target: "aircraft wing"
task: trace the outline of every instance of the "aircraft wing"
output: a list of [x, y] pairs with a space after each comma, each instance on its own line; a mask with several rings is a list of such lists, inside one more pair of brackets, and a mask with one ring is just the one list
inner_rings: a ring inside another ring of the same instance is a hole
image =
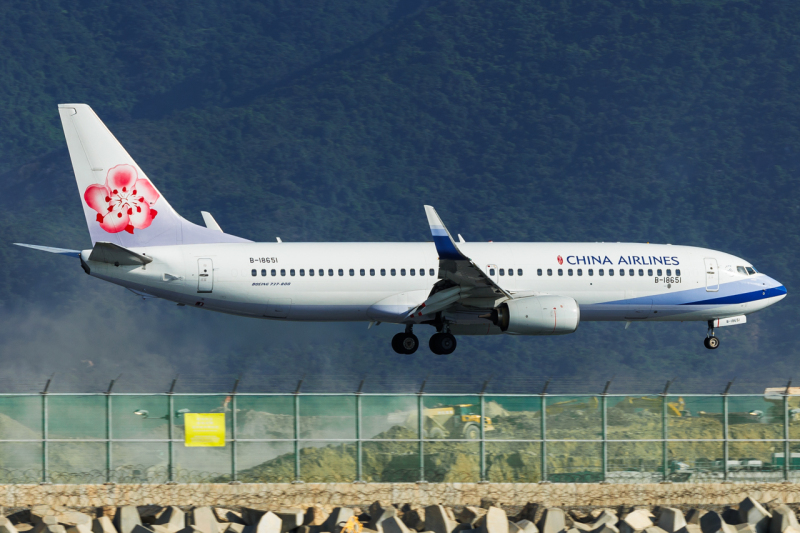
[[408, 317], [429, 315], [443, 310], [468, 297], [502, 297], [511, 298], [510, 294], [499, 286], [477, 265], [468, 257], [461, 252], [454, 240], [433, 207], [425, 205], [425, 210], [439, 258], [439, 278], [445, 282], [439, 282], [427, 300], [409, 312]]

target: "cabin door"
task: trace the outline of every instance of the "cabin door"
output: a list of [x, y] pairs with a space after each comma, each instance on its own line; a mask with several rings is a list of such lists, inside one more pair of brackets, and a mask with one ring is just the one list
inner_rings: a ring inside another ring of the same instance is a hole
[[213, 264], [211, 259], [203, 258], [198, 259], [198, 293], [211, 293], [213, 289]]
[[706, 290], [709, 292], [714, 292], [719, 290], [719, 274], [717, 261], [713, 258], [704, 258], [706, 282]]

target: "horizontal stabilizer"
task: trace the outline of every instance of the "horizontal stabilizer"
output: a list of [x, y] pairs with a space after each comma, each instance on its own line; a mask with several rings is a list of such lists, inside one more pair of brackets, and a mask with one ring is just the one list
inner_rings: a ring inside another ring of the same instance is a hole
[[97, 242], [94, 247], [89, 257], [89, 261], [101, 262], [116, 265], [145, 265], [153, 261], [152, 258], [136, 253], [130, 250], [115, 244], [107, 242]]
[[15, 245], [34, 249], [56, 254], [79, 258], [80, 256], [80, 250], [75, 250], [44, 246], [28, 244], [20, 243], [14, 243]]

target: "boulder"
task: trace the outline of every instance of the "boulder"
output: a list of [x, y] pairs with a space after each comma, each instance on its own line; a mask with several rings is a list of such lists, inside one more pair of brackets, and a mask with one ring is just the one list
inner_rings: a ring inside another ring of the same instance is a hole
[[44, 528], [44, 532], [47, 533], [66, 533], [66, 529], [63, 525], [57, 524], [53, 525], [49, 525]]
[[42, 522], [42, 519], [46, 516], [51, 516], [56, 514], [55, 510], [49, 505], [45, 505], [35, 505], [31, 507], [29, 511], [30, 521], [34, 526]]
[[67, 527], [66, 529], [67, 533], [92, 533], [91, 524], [91, 519], [88, 519], [88, 523], [79, 524]]
[[300, 509], [285, 509], [275, 513], [282, 521], [281, 533], [286, 533], [304, 524], [304, 512]]
[[515, 518], [514, 522], [518, 522], [522, 520], [527, 520], [535, 524], [538, 522], [539, 516], [538, 516], [541, 509], [541, 505], [537, 503], [527, 503], [521, 510], [519, 514]]
[[607, 509], [604, 509], [599, 512], [594, 514], [590, 514], [590, 516], [594, 516], [594, 520], [588, 523], [574, 522], [573, 524], [573, 528], [583, 531], [587, 531], [588, 532], [596, 530], [605, 524], [616, 525], [618, 521], [617, 515], [613, 512]]
[[617, 527], [621, 533], [634, 533], [642, 531], [653, 526], [651, 518], [651, 514], [648, 510], [642, 509], [638, 509], [629, 513], [619, 522]]
[[250, 526], [254, 528], [253, 533], [281, 533], [283, 524], [280, 518], [274, 513], [270, 512], [266, 512], [259, 520], [255, 526]]
[[540, 533], [559, 533], [566, 528], [565, 514], [563, 510], [555, 508], [546, 508], [542, 514], [541, 518], [537, 524], [537, 527]]
[[17, 528], [13, 525], [12, 521], [5, 517], [0, 517], [0, 533], [18, 533]]
[[28, 523], [23, 523], [25, 524], [19, 524], [15, 526], [18, 532], [21, 533], [25, 533], [32, 530], [34, 526]]
[[136, 506], [124, 506], [118, 508], [114, 520], [114, 525], [118, 533], [132, 533], [134, 528], [142, 525]]
[[225, 524], [226, 528], [225, 527], [224, 533], [242, 533], [247, 526], [243, 524], [235, 522], [229, 522]]
[[256, 526], [261, 518], [269, 511], [250, 508], [242, 508], [241, 511], [242, 519], [247, 526]]
[[738, 533], [756, 533], [756, 526], [753, 524], [746, 523], [742, 523], [733, 526]]
[[522, 529], [515, 523], [509, 521], [508, 524], [508, 532], [511, 533], [521, 533]]
[[402, 518], [403, 523], [411, 530], [422, 531], [425, 529], [425, 508], [420, 508], [418, 509], [408, 509], [404, 511]]
[[520, 529], [522, 533], [539, 533], [538, 529], [535, 524], [531, 521], [524, 519], [515, 523]]
[[189, 524], [193, 526], [197, 529], [206, 533], [220, 533], [220, 529], [219, 524], [212, 509], [207, 506], [203, 506], [192, 509], [189, 516]]
[[770, 521], [770, 533], [785, 533], [787, 528], [792, 528], [800, 530], [800, 526], [794, 512], [786, 504], [779, 504], [772, 509], [772, 517]]
[[678, 533], [702, 533], [702, 531], [701, 527], [697, 524], [687, 524], [684, 528], [680, 529]]
[[646, 533], [665, 533], [667, 532], [663, 529], [657, 526], [650, 526], [643, 531]]
[[700, 520], [700, 526], [702, 530], [702, 533], [736, 533], [736, 529], [724, 521], [720, 513], [713, 511], [709, 511], [702, 516]]
[[92, 529], [93, 533], [118, 533], [111, 520], [108, 516], [101, 516], [94, 519], [92, 523]]
[[729, 525], [733, 525], [740, 524], [745, 522], [741, 520], [740, 515], [738, 508], [733, 508], [727, 505], [721, 513], [721, 516], [724, 522]]
[[431, 531], [435, 533], [452, 533], [455, 529], [457, 524], [452, 514], [452, 510], [449, 514], [446, 509], [440, 505], [433, 505], [425, 508], [425, 530]]
[[657, 525], [662, 529], [668, 533], [676, 533], [687, 525], [686, 520], [682, 511], [675, 508], [670, 508], [662, 508], [659, 515]]
[[[322, 532], [335, 533], [339, 533], [341, 529], [338, 525], [346, 522], [355, 515], [352, 509], [345, 507], [335, 507], [332, 511], [325, 522], [322, 527]], [[377, 530], [373, 525], [367, 525], [368, 529]]]
[[741, 522], [754, 525], [757, 533], [769, 533], [770, 518], [772, 517], [771, 513], [766, 509], [756, 500], [748, 496], [739, 505], [739, 517]]
[[225, 508], [219, 507], [215, 507], [213, 510], [216, 518], [219, 522], [223, 522], [244, 524], [244, 521], [240, 512]]
[[395, 515], [388, 518], [382, 521], [380, 525], [383, 529], [383, 533], [410, 533], [410, 530], [408, 528], [399, 517]]
[[152, 533], [152, 530], [151, 530], [144, 526], [139, 524], [138, 524], [133, 528], [132, 532], [135, 533]]
[[480, 525], [479, 530], [483, 533], [509, 533], [509, 521], [505, 511], [497, 507], [492, 506], [488, 508], [487, 513], [476, 522], [476, 525]]
[[707, 511], [699, 509], [691, 509], [685, 514], [685, 519], [688, 524], [700, 525], [700, 521], [702, 517]]
[[152, 524], [162, 526], [172, 533], [176, 533], [181, 530], [186, 526], [186, 521], [185, 514], [182, 510], [175, 506], [170, 506], [163, 509]]
[[320, 505], [309, 506], [304, 515], [304, 520], [303, 524], [310, 526], [320, 526], [324, 524], [327, 519], [329, 515]]
[[454, 515], [457, 521], [463, 524], [473, 525], [482, 517], [487, 513], [487, 510], [479, 507], [469, 506], [465, 506]]
[[590, 533], [619, 533], [619, 529], [613, 524], [603, 523], [596, 529]]

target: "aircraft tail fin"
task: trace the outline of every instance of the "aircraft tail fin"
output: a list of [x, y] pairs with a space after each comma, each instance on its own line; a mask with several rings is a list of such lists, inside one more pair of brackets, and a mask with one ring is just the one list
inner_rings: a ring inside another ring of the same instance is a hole
[[92, 242], [105, 241], [124, 247], [130, 247], [229, 242], [250, 242], [244, 239], [196, 225], [182, 218], [172, 207], [124, 148], [87, 104], [59, 104], [59, 111]]

